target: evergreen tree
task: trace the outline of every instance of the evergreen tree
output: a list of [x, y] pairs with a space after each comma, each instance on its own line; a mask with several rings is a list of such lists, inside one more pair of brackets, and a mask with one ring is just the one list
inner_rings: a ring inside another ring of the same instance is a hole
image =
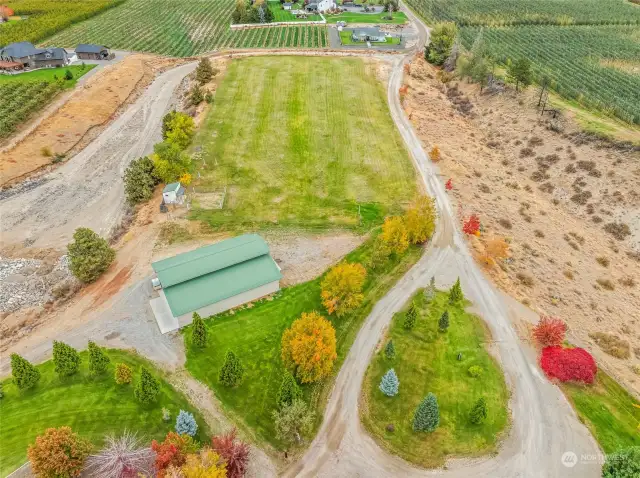
[[411, 303], [411, 304], [408, 310], [405, 315], [404, 326], [405, 329], [410, 330], [415, 326], [415, 324], [417, 316], [417, 311], [414, 303]]
[[82, 282], [87, 283], [95, 281], [102, 273], [106, 271], [115, 258], [116, 253], [109, 245], [107, 241], [90, 229], [81, 227], [76, 229], [73, 236], [74, 241], [67, 245], [70, 269], [74, 276]]
[[62, 342], [54, 341], [53, 344], [53, 361], [55, 365], [55, 371], [61, 376], [69, 376], [74, 374], [78, 371], [81, 361], [78, 352], [72, 347]]
[[233, 387], [240, 384], [244, 371], [244, 369], [238, 357], [232, 351], [228, 351], [225, 358], [225, 361], [219, 373], [219, 380], [224, 386]]
[[394, 359], [396, 354], [395, 349], [395, 347], [392, 340], [389, 340], [385, 347], [385, 351], [384, 352], [387, 359]]
[[207, 338], [207, 330], [203, 320], [197, 312], [193, 312], [193, 316], [192, 329], [192, 333], [191, 338], [194, 345], [201, 348], [206, 346]]
[[209, 82], [213, 76], [213, 69], [210, 60], [207, 58], [202, 58], [199, 63], [196, 69], [196, 80], [202, 85]]
[[476, 402], [471, 410], [470, 415], [470, 421], [474, 424], [478, 424], [482, 422], [487, 416], [487, 407], [486, 400], [481, 396]]
[[432, 276], [429, 285], [425, 288], [424, 292], [424, 295], [427, 302], [430, 302], [435, 298], [436, 292], [435, 278], [436, 277]]
[[448, 328], [450, 324], [448, 311], [446, 309], [445, 311], [440, 318], [438, 323], [440, 331], [445, 332]]
[[513, 62], [507, 62], [507, 77], [516, 83], [516, 91], [518, 91], [520, 85], [525, 87], [530, 85], [533, 80], [533, 74], [531, 70], [531, 64], [529, 60], [523, 57]]
[[120, 385], [125, 384], [129, 384], [132, 380], [132, 373], [131, 368], [127, 365], [123, 363], [117, 363], [116, 366], [114, 375], [116, 383]]
[[418, 406], [414, 414], [413, 423], [413, 431], [422, 431], [433, 432], [439, 425], [440, 416], [439, 415], [439, 409], [436, 396], [431, 391]]
[[302, 399], [302, 392], [294, 377], [289, 371], [285, 371], [281, 385], [277, 397], [277, 405], [279, 409], [292, 405], [294, 400]]
[[399, 380], [393, 368], [388, 370], [382, 378], [380, 383], [379, 388], [386, 396], [392, 397], [398, 394], [399, 384]]
[[449, 295], [449, 300], [450, 304], [454, 304], [459, 302], [464, 299], [463, 293], [461, 288], [460, 279], [458, 278], [456, 282], [452, 287], [450, 290]]
[[98, 346], [93, 342], [89, 341], [88, 345], [89, 357], [89, 369], [91, 374], [96, 375], [105, 372], [110, 361], [108, 357], [102, 348]]
[[151, 373], [145, 368], [141, 366], [141, 374], [140, 379], [137, 383], [134, 392], [135, 397], [141, 402], [147, 404], [155, 401], [158, 393], [159, 393], [159, 381], [151, 375]]
[[183, 410], [180, 410], [178, 415], [176, 421], [175, 429], [177, 434], [184, 435], [188, 435], [192, 437], [197, 433], [198, 426], [194, 417], [192, 414]]
[[40, 380], [40, 372], [27, 360], [17, 354], [11, 354], [11, 364], [13, 380], [17, 387], [22, 390], [27, 389], [35, 385]]
[[124, 182], [125, 194], [129, 205], [134, 205], [148, 201], [152, 197], [154, 188], [159, 183], [154, 174], [154, 165], [152, 160], [148, 157], [142, 157], [132, 161], [125, 171], [124, 176]]

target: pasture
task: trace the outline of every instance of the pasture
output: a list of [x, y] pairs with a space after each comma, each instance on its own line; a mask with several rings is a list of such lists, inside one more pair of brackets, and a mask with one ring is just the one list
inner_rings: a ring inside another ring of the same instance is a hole
[[[5, 476], [26, 462], [28, 445], [49, 427], [69, 426], [82, 437], [89, 440], [97, 447], [101, 446], [104, 436], [110, 433], [120, 433], [126, 430], [135, 431], [146, 440], [159, 439], [174, 428], [176, 417], [180, 409], [193, 412], [199, 427], [197, 438], [204, 442], [208, 437], [208, 427], [202, 417], [188, 402], [186, 398], [163, 380], [161, 372], [145, 359], [124, 351], [111, 349], [106, 351], [111, 361], [109, 368], [103, 375], [93, 377], [89, 375], [87, 351], [81, 353], [82, 362], [79, 372], [69, 377], [61, 378], [54, 372], [54, 363], [50, 360], [38, 366], [42, 379], [31, 389], [21, 391], [8, 379], [2, 381], [4, 396], [0, 402], [0, 441], [2, 445], [0, 452], [0, 475]], [[144, 405], [136, 400], [133, 390], [141, 366], [145, 366], [161, 383], [156, 403]], [[131, 367], [134, 377], [132, 384], [118, 385], [114, 379], [114, 368], [116, 363], [125, 363]], [[168, 422], [162, 421], [162, 406], [170, 410], [172, 419]]]
[[191, 217], [206, 222], [215, 230], [238, 230], [288, 226], [313, 230], [339, 227], [366, 231], [382, 221], [385, 215], [399, 211], [416, 193], [415, 173], [406, 149], [388, 111], [385, 88], [375, 75], [375, 65], [361, 59], [293, 57], [258, 57], [237, 59], [231, 63], [217, 92], [214, 104], [193, 141], [192, 150], [200, 150], [204, 161], [196, 160], [193, 185], [199, 193], [210, 193], [227, 190], [223, 209], [207, 209], [194, 202]]
[[[449, 306], [447, 293], [439, 292], [431, 303], [427, 303], [421, 290], [412, 298], [419, 313], [413, 330], [406, 330], [403, 325], [408, 304], [403, 311], [395, 314], [384, 342], [393, 339], [396, 355], [393, 359], [386, 358], [383, 346], [374, 357], [365, 376], [363, 392], [365, 398], [362, 419], [366, 428], [383, 447], [411, 462], [427, 467], [441, 466], [447, 456], [478, 456], [494, 451], [501, 435], [509, 421], [507, 408], [508, 392], [500, 366], [484, 347], [490, 337], [481, 319], [467, 312], [460, 306]], [[430, 391], [436, 395], [440, 411], [440, 426], [433, 433], [415, 432], [411, 429], [415, 409]], [[400, 381], [398, 394], [392, 398], [384, 395], [378, 387], [383, 375], [393, 367]], [[476, 425], [470, 422], [469, 413], [474, 404], [482, 396], [487, 402], [488, 415], [485, 421]], [[438, 331], [438, 320], [445, 310], [449, 310], [450, 324], [447, 332]], [[472, 366], [482, 367], [482, 374], [478, 377], [469, 376], [468, 369]], [[389, 432], [386, 428], [388, 424], [393, 424], [396, 430]]]
[[227, 0], [188, 0], [177, 2], [170, 0], [128, 0], [123, 4], [97, 17], [73, 26], [47, 40], [46, 44], [71, 47], [79, 43], [92, 43], [105, 44], [115, 49], [131, 50], [183, 57], [205, 53], [215, 49], [234, 48], [324, 48], [328, 46], [326, 27], [306, 25], [281, 27], [267, 27], [236, 31], [230, 30], [231, 16], [235, 2]]

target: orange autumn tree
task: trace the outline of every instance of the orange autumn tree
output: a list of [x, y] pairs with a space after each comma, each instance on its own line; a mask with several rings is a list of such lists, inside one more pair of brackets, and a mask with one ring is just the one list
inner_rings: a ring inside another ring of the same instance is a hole
[[509, 245], [504, 238], [495, 237], [485, 241], [485, 251], [480, 258], [485, 265], [490, 267], [496, 264], [496, 263], [505, 259], [509, 256]]
[[336, 339], [335, 330], [330, 322], [316, 311], [309, 313], [302, 313], [301, 317], [293, 322], [292, 326], [284, 332], [282, 339], [281, 356], [285, 366], [303, 383], [315, 382], [328, 376], [332, 372], [333, 364], [337, 357], [336, 348]]
[[405, 214], [404, 221], [404, 225], [407, 235], [408, 241], [412, 244], [420, 244], [425, 242], [430, 239], [433, 234], [435, 229], [436, 217], [435, 201], [431, 198], [427, 196], [417, 196]]
[[439, 162], [441, 159], [441, 153], [437, 145], [436, 145], [430, 150], [429, 155], [430, 159], [434, 162]]
[[37, 437], [34, 444], [30, 445], [28, 449], [28, 455], [32, 470], [37, 476], [54, 477], [75, 477], [80, 475], [85, 460], [92, 448], [91, 444], [74, 433], [70, 427], [65, 426], [58, 428], [48, 428], [43, 435]]
[[380, 235], [381, 240], [386, 244], [393, 253], [397, 254], [401, 254], [405, 252], [409, 245], [407, 230], [403, 218], [399, 216], [395, 216], [393, 217], [387, 217], [382, 227], [382, 232]]
[[366, 270], [360, 263], [345, 263], [347, 262], [336, 265], [328, 272], [321, 284], [321, 295], [323, 304], [329, 314], [334, 314], [340, 317], [351, 311], [355, 310], [362, 302], [364, 298], [362, 290], [366, 276]]

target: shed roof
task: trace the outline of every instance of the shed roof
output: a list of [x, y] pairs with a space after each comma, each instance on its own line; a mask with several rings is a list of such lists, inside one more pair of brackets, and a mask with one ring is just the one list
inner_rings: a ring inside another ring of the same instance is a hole
[[33, 44], [27, 41], [20, 42], [12, 43], [1, 49], [0, 48], [0, 53], [4, 56], [12, 57], [17, 58], [23, 58], [28, 56], [37, 54], [43, 52], [44, 50], [36, 48]]
[[269, 253], [268, 244], [257, 234], [246, 234], [153, 263], [152, 266], [157, 274], [172, 312], [175, 317], [277, 280], [283, 276]]
[[180, 189], [180, 185], [181, 186], [179, 182], [175, 182], [166, 185], [163, 190], [163, 193], [171, 192], [176, 191], [176, 192]]
[[78, 44], [76, 48], [76, 53], [99, 53], [105, 50], [109, 48], [101, 45], [91, 44]]

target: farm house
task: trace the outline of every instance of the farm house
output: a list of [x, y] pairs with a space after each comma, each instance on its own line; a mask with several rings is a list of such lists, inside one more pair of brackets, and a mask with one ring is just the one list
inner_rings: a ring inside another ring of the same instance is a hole
[[282, 274], [279, 267], [270, 255], [269, 248], [263, 238], [255, 234], [246, 234], [155, 262], [151, 265], [158, 276], [152, 280], [154, 288], [158, 290], [159, 296], [150, 301], [155, 316], [162, 334], [192, 323], [192, 313], [197, 312], [203, 317], [208, 317], [279, 291]]

